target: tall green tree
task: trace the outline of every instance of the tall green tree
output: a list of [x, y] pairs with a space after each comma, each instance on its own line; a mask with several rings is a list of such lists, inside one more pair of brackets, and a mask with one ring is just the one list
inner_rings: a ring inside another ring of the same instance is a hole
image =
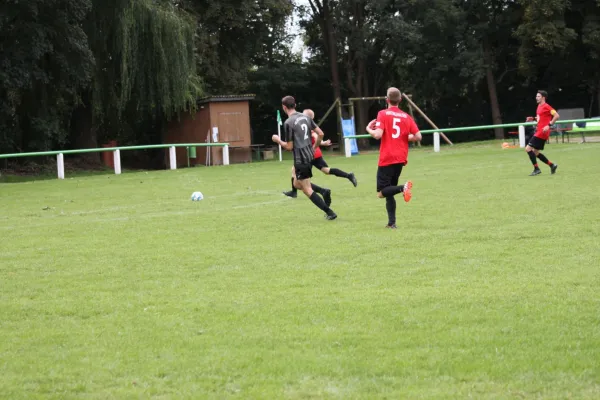
[[0, 99], [0, 151], [11, 151], [46, 150], [66, 143], [69, 129], [69, 116], [73, 107], [80, 102], [79, 91], [88, 85], [94, 69], [94, 58], [88, 46], [86, 34], [81, 26], [92, 6], [88, 0], [32, 0], [28, 1], [6, 0], [0, 3]]
[[[522, 8], [513, 0], [478, 0], [468, 1], [457, 3], [465, 18], [465, 25], [461, 26], [464, 37], [465, 51], [471, 54], [470, 63], [471, 67], [469, 74], [474, 85], [485, 81], [493, 124], [503, 124], [502, 113], [499, 98], [498, 85], [507, 73], [516, 72], [518, 68], [515, 62], [518, 50], [518, 42], [513, 38], [514, 27], [519, 25], [522, 15]], [[496, 127], [494, 136], [498, 139], [504, 138], [504, 130]]]
[[[83, 94], [84, 102], [73, 114], [74, 128], [74, 140], [77, 147], [98, 147], [99, 132], [101, 139], [120, 138], [126, 141], [158, 141], [161, 122], [172, 117], [179, 112], [194, 108], [198, 97], [202, 91], [201, 82], [196, 72], [195, 41], [195, 20], [170, 1], [138, 0], [93, 0], [93, 6], [84, 25], [89, 38], [90, 46], [96, 59], [92, 85]], [[154, 126], [154, 135], [135, 135], [140, 127]], [[133, 131], [134, 135], [126, 135], [129, 130]]]
[[213, 94], [238, 93], [248, 88], [248, 75], [257, 62], [260, 63], [260, 55], [266, 55], [273, 50], [268, 46], [272, 43], [273, 34], [287, 19], [293, 9], [293, 3], [289, 0], [224, 0], [220, 1], [202, 0], [184, 0], [181, 5], [197, 19], [196, 29], [198, 61], [198, 70], [204, 81], [207, 92]]

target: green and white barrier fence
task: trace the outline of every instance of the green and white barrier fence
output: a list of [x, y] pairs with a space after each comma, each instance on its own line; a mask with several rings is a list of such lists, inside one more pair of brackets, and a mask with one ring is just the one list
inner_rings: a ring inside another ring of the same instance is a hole
[[222, 147], [223, 155], [223, 165], [229, 165], [229, 143], [189, 143], [185, 144], [170, 144], [152, 145], [130, 146], [112, 147], [72, 150], [66, 150], [39, 152], [4, 154], [0, 154], [0, 159], [22, 157], [45, 156], [57, 155], [57, 165], [58, 179], [64, 179], [65, 175], [64, 170], [64, 154], [77, 154], [112, 151], [114, 159], [114, 166], [115, 174], [121, 174], [121, 167], [120, 150], [139, 150], [163, 148], [169, 148], [169, 158], [171, 170], [177, 169], [176, 152], [176, 147], [184, 147], [188, 148], [188, 155], [190, 148], [201, 147]]
[[[492, 125], [488, 125], [464, 127], [441, 129], [421, 130], [421, 134], [434, 134], [434, 152], [440, 152], [440, 132], [448, 133], [449, 132], [461, 132], [486, 129], [503, 128], [518, 127], [519, 137], [519, 144], [521, 148], [525, 148], [525, 126], [533, 126], [537, 124], [536, 122], [523, 122], [519, 123], [515, 123]], [[357, 135], [344, 137], [345, 143], [345, 153], [346, 157], [351, 157], [350, 139], [372, 138], [368, 134], [366, 135]], [[557, 121], [556, 124], [566, 124], [582, 122], [591, 123], [600, 122], [600, 118], [592, 118], [588, 119], [583, 119], [561, 120]], [[600, 127], [593, 130], [600, 131]], [[579, 128], [576, 132], [582, 132]]]

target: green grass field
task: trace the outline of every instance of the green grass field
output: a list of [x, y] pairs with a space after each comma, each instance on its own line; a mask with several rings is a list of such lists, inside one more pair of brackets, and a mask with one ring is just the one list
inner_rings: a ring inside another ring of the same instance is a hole
[[[386, 230], [385, 201], [375, 198], [376, 153], [347, 158], [326, 156], [331, 165], [355, 173], [360, 183], [356, 189], [346, 180], [315, 173], [315, 183], [332, 188], [337, 221], [328, 221], [304, 195], [292, 200], [280, 194], [288, 188], [290, 163], [268, 162], [222, 167], [83, 176], [65, 179], [0, 184], [0, 399], [244, 398], [435, 399], [473, 398], [478, 399], [599, 399], [600, 387], [600, 144], [550, 144], [544, 153], [561, 167], [553, 177], [545, 165], [539, 177], [529, 177], [532, 167], [522, 149], [501, 150], [499, 141], [442, 148], [438, 155], [427, 148], [414, 150], [402, 177], [414, 180], [413, 199], [408, 205], [398, 198], [398, 230]], [[203, 191], [206, 200], [192, 203], [188, 197], [195, 190]]]

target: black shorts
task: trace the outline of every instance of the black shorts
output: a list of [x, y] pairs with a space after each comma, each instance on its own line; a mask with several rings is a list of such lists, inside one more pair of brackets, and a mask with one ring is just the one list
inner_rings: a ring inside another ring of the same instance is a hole
[[400, 164], [394, 164], [386, 166], [379, 166], [377, 172], [377, 193], [387, 187], [393, 186], [397, 186], [404, 164], [402, 163]]
[[301, 180], [308, 179], [312, 177], [312, 165], [310, 164], [295, 164], [297, 165], [294, 165], [296, 180]]
[[323, 168], [327, 168], [328, 166], [328, 165], [324, 159], [323, 157], [321, 157], [313, 159], [312, 164], [314, 167], [320, 170]]
[[535, 136], [533, 136], [530, 140], [528, 144], [531, 147], [537, 150], [543, 150], [546, 142], [546, 140]]

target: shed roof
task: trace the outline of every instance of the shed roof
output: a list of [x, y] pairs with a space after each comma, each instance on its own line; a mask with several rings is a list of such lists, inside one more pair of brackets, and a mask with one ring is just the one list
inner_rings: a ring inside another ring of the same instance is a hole
[[244, 101], [248, 101], [252, 100], [257, 96], [254, 94], [240, 94], [238, 95], [218, 95], [203, 97], [198, 100], [198, 104], [202, 104], [214, 102], [229, 102]]

